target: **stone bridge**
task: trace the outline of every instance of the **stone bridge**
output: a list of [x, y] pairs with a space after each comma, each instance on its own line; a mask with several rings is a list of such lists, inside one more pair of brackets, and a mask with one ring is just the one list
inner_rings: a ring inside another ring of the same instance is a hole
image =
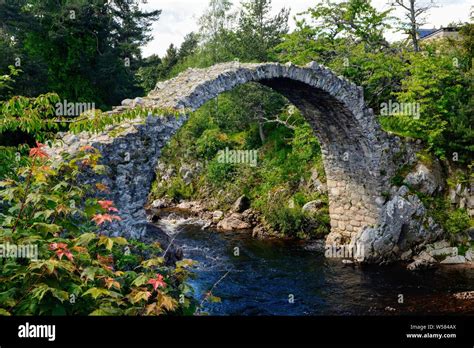
[[103, 153], [103, 162], [108, 168], [107, 176], [88, 178], [88, 181], [100, 180], [109, 186], [111, 193], [107, 198], [114, 200], [124, 220], [114, 228], [114, 232], [140, 238], [145, 233], [146, 217], [144, 209], [154, 176], [154, 171], [162, 149], [187, 119], [187, 111], [193, 111], [220, 94], [248, 82], [257, 82], [267, 86], [283, 95], [300, 110], [312, 127], [321, 144], [329, 194], [329, 206], [331, 222], [331, 230], [327, 243], [348, 243], [368, 228], [381, 225], [383, 207], [386, 203], [384, 195], [389, 189], [389, 179], [398, 167], [392, 163], [394, 151], [398, 151], [398, 141], [381, 130], [373, 111], [366, 106], [362, 88], [341, 77], [324, 67], [313, 62], [304, 67], [274, 63], [250, 64], [241, 64], [233, 62], [216, 65], [206, 69], [189, 69], [172, 80], [158, 83], [156, 87], [147, 97], [124, 101], [121, 106], [115, 108], [113, 112], [118, 113], [138, 106], [182, 109], [182, 117], [149, 115], [147, 119], [138, 119], [111, 126], [99, 134], [82, 133], [78, 135], [66, 134], [63, 138], [63, 144], [59, 150], [74, 151], [86, 143], [98, 148]]

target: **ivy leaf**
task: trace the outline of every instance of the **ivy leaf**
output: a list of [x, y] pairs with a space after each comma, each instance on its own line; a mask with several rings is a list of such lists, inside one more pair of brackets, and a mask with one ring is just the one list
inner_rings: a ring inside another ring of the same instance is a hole
[[158, 306], [165, 309], [169, 311], [173, 311], [176, 307], [177, 303], [177, 301], [170, 296], [169, 296], [165, 294], [160, 294], [158, 297]]
[[128, 239], [126, 239], [122, 237], [115, 237], [110, 239], [114, 240], [113, 241], [119, 245], [127, 245], [129, 244], [127, 240]]
[[121, 309], [117, 308], [108, 307], [104, 307], [95, 310], [88, 315], [93, 316], [118, 316], [122, 315], [123, 311]]
[[104, 245], [108, 251], [112, 250], [113, 244], [114, 244], [114, 240], [111, 238], [104, 236], [100, 236], [99, 239], [98, 245]]
[[62, 302], [69, 299], [69, 296], [67, 292], [59, 289], [54, 288], [50, 288], [50, 291], [53, 296], [54, 297], [58, 299]]
[[209, 295], [207, 298], [207, 300], [211, 303], [219, 303], [221, 302], [221, 298], [217, 297], [218, 296]]
[[86, 291], [82, 296], [83, 297], [87, 295], [89, 295], [96, 299], [103, 296], [108, 296], [110, 295], [110, 291], [106, 289], [93, 287]]
[[85, 233], [76, 238], [75, 241], [75, 245], [80, 246], [87, 246], [90, 242], [96, 238], [97, 238], [97, 235], [94, 233]]
[[134, 304], [144, 300], [144, 301], [148, 301], [151, 295], [151, 292], [149, 291], [134, 291], [128, 296], [129, 298], [131, 303]]
[[196, 262], [190, 259], [184, 259], [180, 261], [177, 261], [176, 263], [176, 267], [179, 268], [186, 268], [192, 266], [196, 264]]
[[28, 268], [31, 271], [39, 269], [43, 269], [47, 271], [49, 275], [50, 274], [54, 274], [55, 270], [59, 265], [60, 260], [50, 259], [48, 260], [43, 260], [37, 261], [31, 264]]
[[58, 225], [54, 224], [40, 223], [35, 223], [31, 226], [36, 229], [40, 232], [48, 233], [53, 234], [60, 232], [62, 229], [62, 227]]
[[49, 286], [43, 283], [42, 284], [36, 285], [32, 291], [31, 292], [33, 298], [37, 298], [40, 302], [49, 290], [50, 289]]
[[2, 308], [0, 308], [0, 316], [11, 316], [11, 313], [10, 313], [6, 310]]
[[106, 173], [106, 169], [104, 165], [95, 165], [93, 169], [93, 171], [97, 174], [104, 174]]
[[155, 258], [144, 261], [141, 263], [142, 267], [146, 268], [150, 268], [150, 267], [162, 265], [164, 262], [165, 261], [163, 257], [157, 257], [159, 258]]
[[35, 213], [33, 217], [33, 219], [37, 219], [41, 217], [45, 218], [43, 219], [47, 219], [56, 211], [52, 210], [43, 210], [45, 211], [40, 211]]
[[0, 181], [0, 187], [4, 187], [11, 186], [15, 183], [14, 182], [13, 180], [2, 180], [4, 181]]
[[130, 284], [137, 287], [142, 285], [148, 282], [148, 277], [145, 275], [143, 274], [139, 276]]
[[0, 303], [5, 306], [10, 307], [14, 306], [16, 303], [15, 299], [14, 301], [14, 297], [15, 291], [18, 289], [14, 288], [10, 288], [9, 290], [0, 293]]
[[98, 270], [100, 270], [100, 268], [96, 267], [86, 267], [81, 274], [81, 278], [86, 278], [84, 279], [93, 281]]
[[145, 311], [145, 315], [150, 316], [152, 313], [157, 315], [161, 314], [161, 312], [160, 308], [157, 307], [157, 303], [155, 302], [152, 303], [146, 306]]

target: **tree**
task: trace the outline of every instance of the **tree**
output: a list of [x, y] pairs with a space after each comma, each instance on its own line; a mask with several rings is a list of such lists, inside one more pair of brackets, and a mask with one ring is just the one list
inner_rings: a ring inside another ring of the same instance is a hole
[[162, 62], [164, 71], [165, 71], [165, 76], [171, 70], [173, 66], [177, 64], [178, 60], [178, 51], [174, 45], [175, 44], [170, 44], [170, 45], [167, 50], [166, 54], [163, 58]]
[[269, 57], [269, 50], [273, 48], [281, 42], [283, 35], [287, 33], [289, 29], [288, 24], [289, 10], [283, 9], [274, 17], [270, 17], [271, 7], [271, 0], [247, 0], [242, 3], [242, 8], [239, 19], [239, 26], [237, 31], [240, 44], [240, 59], [247, 61], [267, 61]]
[[150, 92], [155, 86], [158, 81], [163, 78], [163, 66], [161, 58], [157, 55], [153, 55], [144, 59], [143, 60], [141, 66], [138, 70], [137, 74], [140, 84], [144, 91], [146, 93]]
[[425, 16], [428, 11], [435, 6], [433, 0], [429, 3], [421, 4], [419, 0], [395, 0], [392, 3], [393, 6], [402, 8], [405, 12], [406, 22], [402, 22], [402, 29], [409, 37], [412, 43], [415, 52], [419, 52], [420, 49], [419, 44], [419, 28], [425, 24], [426, 24]]
[[136, 85], [135, 73], [138, 69], [141, 59], [140, 47], [150, 40], [149, 33], [151, 22], [158, 19], [161, 11], [142, 12], [139, 8], [137, 0], [124, 0], [81, 2], [48, 0], [42, 1], [20, 0], [6, 3], [0, 7], [0, 20], [4, 25], [3, 29], [7, 35], [16, 38], [15, 55], [20, 55], [24, 72], [22, 79], [32, 80], [31, 71], [38, 69], [44, 76], [40, 90], [26, 90], [31, 96], [48, 91], [56, 92], [65, 100], [95, 102], [98, 107], [117, 105], [124, 98], [143, 93]]
[[177, 54], [178, 61], [182, 62], [188, 57], [195, 53], [198, 47], [199, 41], [199, 37], [197, 33], [191, 32], [185, 36], [184, 40], [180, 47], [178, 51], [178, 56]]
[[231, 12], [232, 4], [230, 0], [210, 0], [208, 8], [199, 20], [200, 27], [199, 32], [205, 51], [209, 53], [211, 64], [224, 61], [231, 59], [232, 44], [233, 40], [232, 30], [236, 14]]
[[334, 3], [329, 0], [325, 0], [308, 10], [306, 14], [310, 15], [314, 22], [313, 28], [315, 28], [317, 36], [326, 37], [332, 40], [339, 38], [347, 38], [356, 42], [362, 42], [372, 49], [380, 50], [390, 46], [384, 36], [384, 31], [391, 28], [390, 23], [391, 18], [390, 16], [391, 10], [380, 12], [373, 7], [370, 0], [350, 0], [339, 3]]
[[285, 37], [284, 41], [274, 49], [275, 59], [284, 62], [290, 61], [294, 63], [303, 65], [311, 61], [316, 61], [347, 77], [364, 88], [366, 100], [371, 107], [377, 111], [381, 102], [389, 100], [394, 92], [398, 91], [400, 87], [400, 81], [404, 76], [403, 66], [404, 59], [399, 48], [388, 43], [383, 34], [387, 30], [391, 28], [390, 10], [380, 12], [370, 5], [370, 0], [350, 0], [339, 3], [325, 1], [318, 4], [304, 13], [305, 17], [297, 22], [297, 29]]

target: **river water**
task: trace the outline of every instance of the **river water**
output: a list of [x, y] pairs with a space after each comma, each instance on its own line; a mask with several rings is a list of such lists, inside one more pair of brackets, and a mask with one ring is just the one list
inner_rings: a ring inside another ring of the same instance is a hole
[[194, 290], [194, 296], [200, 303], [212, 287], [212, 294], [220, 298], [221, 302], [204, 301], [202, 310], [211, 315], [275, 315], [290, 316], [313, 315], [378, 315], [459, 313], [474, 314], [474, 301], [453, 299], [452, 293], [474, 290], [474, 269], [454, 266], [414, 272], [407, 271], [403, 265], [363, 268], [344, 265], [339, 259], [326, 259], [321, 251], [310, 251], [302, 242], [274, 241], [263, 241], [252, 238], [249, 231], [235, 232], [222, 232], [209, 229], [204, 230], [194, 219], [163, 218], [155, 224], [172, 237], [175, 244], [183, 249], [185, 258], [190, 258], [198, 262], [194, 270], [195, 278], [188, 281]]

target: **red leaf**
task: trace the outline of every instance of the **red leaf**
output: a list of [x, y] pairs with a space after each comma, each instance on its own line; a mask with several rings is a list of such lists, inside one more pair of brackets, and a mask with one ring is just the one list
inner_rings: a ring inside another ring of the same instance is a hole
[[148, 281], [148, 284], [152, 284], [155, 291], [159, 287], [165, 288], [166, 287], [166, 283], [164, 282], [163, 277], [161, 274], [157, 274], [157, 278], [153, 278]]
[[114, 205], [113, 201], [101, 200], [102, 201], [98, 201], [98, 202], [102, 209], [110, 211], [118, 212], [118, 209], [112, 206]]
[[50, 157], [41, 149], [46, 146], [46, 145], [36, 142], [36, 147], [30, 149], [29, 156], [33, 158], [46, 158]]
[[100, 225], [106, 222], [113, 222], [113, 220], [121, 221], [122, 220], [119, 216], [106, 214], [97, 214], [93, 216], [92, 221], [93, 221], [98, 225]]

